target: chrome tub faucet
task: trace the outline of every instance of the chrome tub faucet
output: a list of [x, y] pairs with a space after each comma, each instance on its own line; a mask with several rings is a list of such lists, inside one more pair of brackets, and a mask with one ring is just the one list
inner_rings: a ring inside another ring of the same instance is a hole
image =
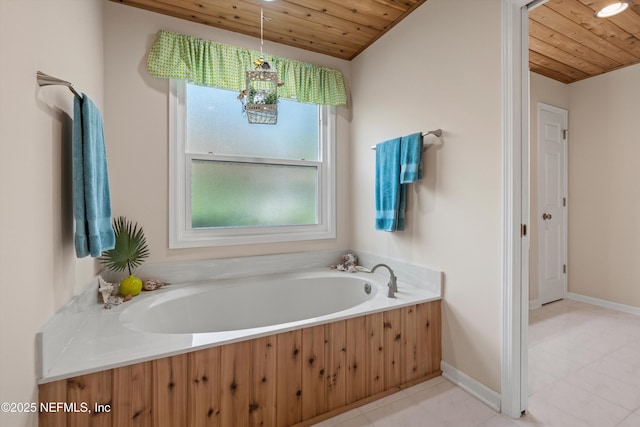
[[395, 298], [395, 293], [398, 292], [397, 285], [397, 279], [392, 269], [388, 265], [384, 264], [377, 264], [369, 271], [373, 274], [378, 267], [384, 267], [388, 270], [390, 274], [390, 278], [388, 284], [388, 293], [387, 298]]

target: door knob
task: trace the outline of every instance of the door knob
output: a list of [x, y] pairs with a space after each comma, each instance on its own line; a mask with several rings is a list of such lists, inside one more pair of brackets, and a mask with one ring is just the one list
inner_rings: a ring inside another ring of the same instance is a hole
[[552, 219], [552, 215], [547, 213], [543, 213], [542, 218], [544, 220], [548, 220]]

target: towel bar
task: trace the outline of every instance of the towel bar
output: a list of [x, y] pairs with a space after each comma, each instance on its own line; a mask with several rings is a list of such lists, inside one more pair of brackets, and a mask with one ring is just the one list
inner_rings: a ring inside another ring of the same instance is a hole
[[[443, 132], [442, 129], [437, 129], [435, 130], [430, 131], [426, 132], [423, 132], [422, 135], [423, 137], [429, 135], [433, 135], [439, 138], [440, 137], [441, 137]], [[430, 144], [426, 146], [425, 146], [423, 150], [423, 151], [427, 149]], [[371, 146], [371, 149], [374, 150], [376, 149], [376, 146]]]
[[75, 88], [73, 84], [69, 82], [46, 74], [39, 71], [37, 73], [37, 82], [39, 86], [56, 85], [62, 85], [68, 87], [71, 92], [77, 97], [82, 98], [81, 94], [75, 90]]

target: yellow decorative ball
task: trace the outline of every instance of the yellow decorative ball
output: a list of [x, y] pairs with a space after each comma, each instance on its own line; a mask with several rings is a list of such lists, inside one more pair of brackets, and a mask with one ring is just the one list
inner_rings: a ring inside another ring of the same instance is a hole
[[141, 291], [143, 286], [141, 279], [135, 276], [131, 275], [126, 278], [120, 283], [120, 294], [123, 296], [131, 295], [134, 296], [138, 295]]

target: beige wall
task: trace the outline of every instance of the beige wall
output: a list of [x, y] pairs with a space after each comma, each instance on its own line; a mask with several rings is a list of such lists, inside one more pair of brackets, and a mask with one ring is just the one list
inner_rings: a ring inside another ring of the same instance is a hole
[[[104, 105], [103, 80], [103, 15], [102, 0], [0, 0], [0, 402], [37, 402], [35, 336], [40, 327], [78, 290], [84, 287], [95, 275], [96, 269], [92, 259], [76, 260], [72, 238], [70, 143], [73, 109], [73, 96], [68, 89], [61, 87], [39, 88], [36, 83], [37, 70], [74, 82], [80, 90], [88, 93], [100, 108]], [[0, 426], [34, 426], [38, 423], [36, 414], [0, 414]]]
[[[500, 391], [501, 303], [500, 269], [501, 237], [501, 167], [500, 0], [429, 0], [354, 60], [352, 72], [353, 120], [351, 128], [352, 190], [351, 216], [353, 248], [445, 271], [443, 318], [443, 360], [496, 391]], [[424, 157], [425, 178], [408, 189], [407, 230], [393, 233], [374, 230], [375, 205], [374, 198], [375, 154], [369, 146], [393, 137], [437, 128], [443, 128], [442, 147], [429, 148]]]
[[542, 103], [561, 108], [569, 109], [569, 86], [535, 73], [530, 73], [530, 195], [530, 257], [529, 276], [530, 280], [529, 293], [530, 302], [538, 299], [538, 222], [537, 199], [538, 184], [537, 181], [538, 174], [537, 170], [538, 166], [538, 130], [537, 115], [538, 103]]
[[[259, 40], [249, 37], [111, 2], [105, 2], [105, 114], [108, 119], [105, 129], [109, 146], [109, 168], [114, 171], [110, 178], [114, 216], [125, 215], [144, 227], [151, 253], [150, 262], [202, 259], [342, 248], [348, 248], [348, 186], [340, 185], [338, 189], [338, 239], [307, 242], [232, 246], [214, 248], [168, 249], [168, 96], [169, 80], [150, 77], [146, 69], [147, 52], [161, 29], [183, 33], [223, 43], [259, 50]], [[284, 56], [342, 70], [348, 82], [351, 63], [345, 61], [265, 41], [264, 48], [265, 53]], [[347, 182], [349, 156], [349, 109], [338, 107], [338, 182]]]
[[640, 308], [640, 194], [638, 187], [640, 180], [640, 139], [637, 120], [640, 116], [640, 64], [578, 82], [570, 84], [569, 169], [569, 258], [568, 265], [569, 291], [574, 293]]

